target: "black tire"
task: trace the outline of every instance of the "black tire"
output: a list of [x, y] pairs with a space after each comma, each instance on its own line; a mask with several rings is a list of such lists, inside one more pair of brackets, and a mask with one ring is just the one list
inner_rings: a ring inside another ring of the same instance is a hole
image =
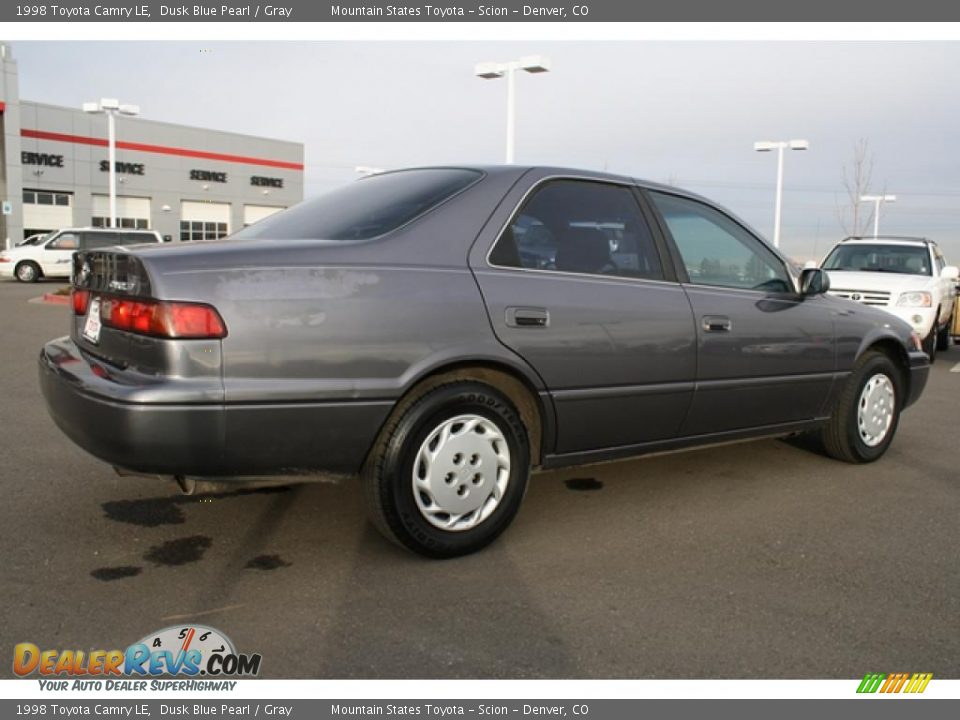
[[[827, 454], [836, 459], [851, 463], [868, 463], [878, 459], [886, 452], [897, 430], [902, 406], [903, 390], [902, 373], [888, 355], [879, 351], [869, 350], [858, 360], [829, 421], [821, 430], [821, 442]], [[877, 375], [885, 375], [892, 385], [894, 397], [890, 423], [886, 433], [878, 444], [871, 446], [861, 436], [858, 421], [858, 407], [864, 388], [868, 382]]]
[[26, 283], [34, 283], [38, 281], [42, 275], [40, 267], [34, 261], [21, 261], [15, 268], [15, 276], [18, 281]]
[[[431, 558], [447, 558], [465, 555], [481, 549], [498, 537], [514, 519], [526, 490], [530, 472], [530, 451], [527, 431], [516, 408], [502, 393], [482, 383], [470, 381], [461, 381], [439, 386], [405, 407], [399, 407], [381, 433], [379, 443], [372, 451], [362, 475], [362, 480], [368, 513], [373, 523], [387, 538], [412, 551]], [[413, 485], [414, 464], [422, 446], [438, 427], [457, 416], [470, 414], [484, 418], [493, 424], [506, 441], [510, 459], [510, 468], [500, 501], [485, 519], [468, 529], [456, 531], [445, 530], [433, 525], [419, 508]]]
[[936, 353], [938, 348], [938, 339], [939, 329], [935, 320], [933, 325], [930, 331], [926, 337], [921, 340], [921, 348], [928, 355], [931, 365], [935, 362]]
[[937, 351], [945, 351], [949, 349], [951, 341], [951, 333], [950, 329], [953, 324], [953, 316], [947, 320], [947, 321], [940, 329], [936, 337], [936, 347]]

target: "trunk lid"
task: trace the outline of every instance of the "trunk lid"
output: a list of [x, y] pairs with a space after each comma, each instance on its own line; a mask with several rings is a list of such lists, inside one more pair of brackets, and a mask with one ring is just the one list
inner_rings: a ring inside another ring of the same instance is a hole
[[196, 393], [188, 393], [198, 402], [222, 401], [222, 345], [220, 339], [175, 339], [151, 336], [113, 328], [102, 323], [100, 311], [104, 301], [111, 298], [157, 299], [147, 264], [129, 247], [114, 248], [74, 252], [71, 279], [74, 290], [90, 293], [86, 309], [81, 315], [71, 309], [70, 335], [75, 344], [88, 355], [105, 363], [102, 369], [118, 382], [148, 385], [163, 384], [168, 380], [176, 380], [179, 386], [192, 385]]

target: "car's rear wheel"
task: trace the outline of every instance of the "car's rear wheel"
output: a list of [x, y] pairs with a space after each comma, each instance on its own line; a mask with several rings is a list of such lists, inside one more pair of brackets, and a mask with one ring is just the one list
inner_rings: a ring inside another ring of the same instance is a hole
[[31, 261], [23, 261], [16, 266], [15, 271], [15, 276], [20, 282], [29, 283], [37, 282], [41, 275], [40, 267], [35, 263]]
[[820, 434], [825, 451], [832, 457], [851, 463], [865, 463], [875, 461], [886, 452], [897, 430], [902, 402], [902, 388], [901, 373], [889, 356], [879, 351], [868, 351], [859, 360], [849, 378], [831, 418]]
[[362, 475], [368, 511], [373, 522], [386, 537], [419, 554], [439, 559], [473, 553], [493, 541], [512, 521], [525, 494], [530, 468], [530, 454], [526, 429], [515, 406], [501, 392], [478, 382], [456, 382], [434, 389], [391, 418]]
[[945, 351], [949, 349], [951, 337], [951, 328], [953, 324], [953, 317], [951, 317], [940, 329], [936, 337], [936, 350], [941, 351]]

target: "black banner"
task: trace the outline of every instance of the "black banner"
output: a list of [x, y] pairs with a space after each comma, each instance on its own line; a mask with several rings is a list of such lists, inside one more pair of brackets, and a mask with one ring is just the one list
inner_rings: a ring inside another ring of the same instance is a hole
[[880, 0], [852, 0], [842, 3], [813, 0], [803, 3], [771, 3], [764, 0], [728, 0], [722, 3], [708, 0], [688, 0], [676, 3], [634, 2], [627, 0], [545, 0], [537, 1], [497, 0], [490, 2], [453, 2], [442, 0], [386, 3], [370, 0], [363, 2], [330, 2], [326, 0], [278, 0], [276, 4], [253, 3], [234, 0], [179, 4], [149, 0], [134, 2], [95, 0], [66, 0], [61, 3], [4, 3], [0, 9], [0, 22], [15, 22], [385, 22], [739, 22], [826, 21], [830, 22], [945, 21], [960, 19], [960, 5], [924, 0], [907, 4]]

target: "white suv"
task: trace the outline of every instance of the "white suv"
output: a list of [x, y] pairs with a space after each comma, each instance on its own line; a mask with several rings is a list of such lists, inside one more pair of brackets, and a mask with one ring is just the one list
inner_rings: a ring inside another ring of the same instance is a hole
[[882, 308], [908, 322], [922, 340], [923, 348], [932, 361], [937, 350], [944, 350], [948, 347], [957, 280], [960, 270], [955, 266], [947, 265], [937, 245], [926, 238], [889, 237], [849, 238], [836, 245], [820, 265], [829, 274], [831, 287], [829, 294]]
[[35, 282], [42, 277], [57, 278], [70, 278], [72, 264], [72, 256], [75, 251], [122, 245], [162, 242], [162, 237], [155, 231], [127, 229], [97, 228], [68, 228], [43, 236], [32, 244], [23, 244], [6, 251], [0, 252], [0, 278], [15, 278], [22, 282]]

